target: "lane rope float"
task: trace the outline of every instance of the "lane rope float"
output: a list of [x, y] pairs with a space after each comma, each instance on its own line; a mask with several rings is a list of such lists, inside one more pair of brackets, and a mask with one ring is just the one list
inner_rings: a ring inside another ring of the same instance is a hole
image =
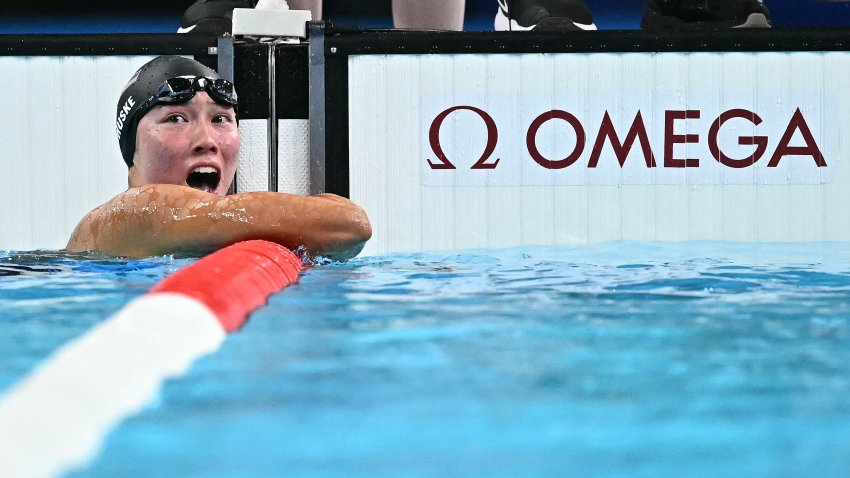
[[88, 463], [98, 452], [106, 435], [126, 417], [141, 410], [158, 391], [165, 380], [183, 375], [195, 360], [218, 349], [228, 333], [239, 330], [251, 312], [265, 303], [269, 295], [296, 282], [303, 266], [298, 257], [286, 248], [268, 241], [252, 240], [238, 243], [215, 252], [176, 272], [80, 337], [62, 346], [0, 398], [0, 468], [5, 476], [26, 477], [49, 477], [63, 474]]

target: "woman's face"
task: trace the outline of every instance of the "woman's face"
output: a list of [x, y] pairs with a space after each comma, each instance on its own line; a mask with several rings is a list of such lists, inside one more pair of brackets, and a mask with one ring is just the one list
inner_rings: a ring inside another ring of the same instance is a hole
[[157, 106], [139, 120], [136, 137], [136, 147], [133, 166], [130, 170], [129, 187], [136, 187], [146, 184], [170, 184], [183, 185], [222, 196], [226, 194], [233, 180], [237, 165], [240, 140], [234, 108], [216, 103], [204, 92], [198, 92], [190, 101], [181, 104]]

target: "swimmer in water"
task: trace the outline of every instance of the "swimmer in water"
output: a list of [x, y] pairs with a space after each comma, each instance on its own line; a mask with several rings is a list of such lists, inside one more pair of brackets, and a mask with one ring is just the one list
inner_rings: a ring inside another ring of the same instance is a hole
[[365, 212], [350, 200], [331, 194], [308, 196], [269, 192], [257, 192], [227, 195], [237, 168], [240, 140], [235, 109], [237, 97], [232, 84], [196, 61], [176, 56], [161, 56], [142, 66], [126, 86], [119, 100], [116, 124], [122, 155], [129, 168], [127, 190], [87, 214], [72, 233], [66, 248], [70, 252], [96, 251], [119, 256], [141, 257], [176, 253], [204, 254], [243, 240], [260, 239], [272, 241], [291, 249], [302, 247], [311, 254], [336, 259], [348, 259], [359, 253], [371, 235], [371, 227]]

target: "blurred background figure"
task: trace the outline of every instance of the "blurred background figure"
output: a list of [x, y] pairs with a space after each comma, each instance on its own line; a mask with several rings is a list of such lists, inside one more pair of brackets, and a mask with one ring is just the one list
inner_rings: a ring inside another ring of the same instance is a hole
[[[645, 0], [641, 24], [641, 28], [649, 30], [681, 30], [739, 28], [767, 28], [771, 26], [769, 9], [759, 0]], [[584, 0], [494, 0], [495, 14], [494, 29], [498, 31], [549, 31], [596, 30], [592, 12]], [[392, 0], [393, 27], [404, 29], [463, 30], [466, 0]], [[221, 34], [229, 31], [233, 8], [252, 8], [257, 4], [257, 0], [198, 0], [187, 9], [182, 18], [180, 32], [212, 32]], [[311, 11], [314, 19], [319, 20], [323, 18], [323, 0], [287, 0], [291, 9]]]
[[771, 18], [769, 10], [761, 0], [646, 0], [641, 22], [641, 27], [646, 30], [688, 30], [738, 28], [771, 28]]
[[[737, 28], [770, 28], [770, 13], [761, 0], [645, 0], [641, 22], [641, 28], [647, 30], [695, 30]], [[528, 31], [597, 30], [592, 12], [584, 0], [498, 0], [498, 10], [494, 25], [495, 30]]]
[[[392, 13], [394, 28], [411, 29], [463, 30], [465, 0], [392, 0]], [[209, 32], [220, 33], [229, 32], [233, 8], [252, 8], [257, 4], [257, 0], [198, 0], [187, 9], [182, 18], [179, 33], [196, 32]], [[323, 16], [323, 0], [287, 0], [289, 8], [295, 10], [310, 10], [314, 20], [321, 20]]]

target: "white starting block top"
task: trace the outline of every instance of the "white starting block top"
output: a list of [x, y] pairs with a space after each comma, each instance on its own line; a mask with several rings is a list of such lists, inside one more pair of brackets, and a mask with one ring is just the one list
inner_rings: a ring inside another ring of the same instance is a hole
[[237, 8], [233, 10], [232, 34], [237, 35], [266, 36], [277, 37], [293, 37], [306, 38], [306, 25], [312, 18], [310, 10], [289, 10], [285, 2], [266, 2], [265, 4], [260, 2], [255, 9]]

